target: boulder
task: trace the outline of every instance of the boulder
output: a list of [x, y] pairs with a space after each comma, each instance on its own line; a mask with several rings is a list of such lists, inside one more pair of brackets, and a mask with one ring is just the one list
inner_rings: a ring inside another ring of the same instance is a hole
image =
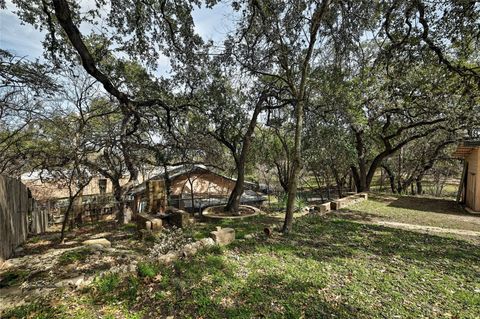
[[249, 240], [255, 238], [255, 234], [246, 234], [244, 237], [244, 239]]
[[178, 259], [178, 255], [174, 253], [168, 253], [164, 255], [161, 255], [158, 259], [159, 262], [163, 264], [167, 265], [172, 263]]
[[197, 248], [192, 244], [188, 244], [184, 246], [182, 252], [183, 257], [189, 257], [194, 256], [197, 252]]
[[204, 238], [200, 240], [199, 241], [203, 247], [210, 247], [215, 245], [215, 241], [211, 238]]
[[93, 248], [97, 249], [110, 248], [112, 243], [105, 238], [99, 238], [97, 239], [92, 239], [82, 242], [83, 245]]
[[221, 245], [227, 245], [234, 241], [235, 239], [235, 230], [231, 228], [217, 228], [217, 230], [210, 233], [210, 237], [214, 240], [216, 244]]
[[81, 275], [62, 280], [56, 283], [55, 282], [55, 287], [62, 288], [69, 287], [78, 288], [83, 287], [91, 283], [92, 280], [88, 278], [85, 278], [84, 275]]

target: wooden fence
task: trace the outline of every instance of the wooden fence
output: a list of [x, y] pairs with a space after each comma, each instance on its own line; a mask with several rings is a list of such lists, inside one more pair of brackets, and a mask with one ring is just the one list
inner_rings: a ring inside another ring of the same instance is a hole
[[39, 234], [45, 231], [48, 225], [48, 215], [42, 211], [31, 209], [34, 207], [33, 199], [29, 198], [29, 192], [27, 187], [18, 180], [0, 175], [0, 262], [10, 257], [13, 253], [14, 249], [25, 241], [29, 233]]

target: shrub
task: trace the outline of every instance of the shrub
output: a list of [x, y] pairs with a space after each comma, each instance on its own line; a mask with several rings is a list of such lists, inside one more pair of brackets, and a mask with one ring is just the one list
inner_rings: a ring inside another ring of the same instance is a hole
[[158, 270], [156, 266], [150, 263], [140, 263], [137, 268], [138, 275], [141, 277], [147, 277], [151, 278], [156, 276], [158, 274]]
[[99, 293], [103, 295], [103, 294], [107, 294], [112, 292], [116, 290], [119, 286], [121, 282], [121, 280], [118, 274], [114, 273], [109, 273], [97, 278], [95, 285], [97, 288]]
[[89, 255], [92, 254], [90, 250], [86, 248], [81, 248], [83, 249], [72, 250], [64, 252], [59, 258], [59, 263], [63, 265], [71, 264], [77, 261], [82, 262], [84, 262]]
[[62, 306], [51, 307], [49, 304], [40, 302], [33, 302], [35, 303], [30, 303], [18, 306], [10, 309], [3, 313], [0, 317], [5, 319], [10, 318], [14, 319], [17, 318], [30, 318], [45, 319], [57, 317], [64, 307]]
[[[307, 202], [305, 198], [297, 195], [295, 199], [294, 208], [295, 211], [299, 211], [303, 209], [306, 205], [307, 207]], [[285, 194], [280, 197], [279, 198], [278, 204], [279, 204], [281, 208], [285, 208], [287, 206], [288, 198], [288, 194]]]
[[140, 284], [139, 280], [136, 276], [132, 275], [130, 276], [129, 276], [127, 281], [125, 282], [126, 286], [120, 296], [132, 303], [135, 302]]
[[28, 272], [23, 270], [13, 270], [5, 273], [4, 273], [0, 279], [0, 288], [4, 288], [16, 285], [23, 281], [28, 275]]

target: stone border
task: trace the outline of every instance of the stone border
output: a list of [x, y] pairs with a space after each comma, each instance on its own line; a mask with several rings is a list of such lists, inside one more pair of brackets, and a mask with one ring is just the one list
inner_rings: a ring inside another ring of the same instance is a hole
[[226, 205], [215, 205], [217, 206], [212, 206], [205, 208], [202, 212], [202, 218], [206, 219], [207, 220], [212, 220], [233, 219], [242, 219], [249, 218], [255, 216], [257, 216], [261, 211], [257, 208], [253, 206], [247, 205], [240, 205], [240, 207], [245, 207], [249, 209], [253, 210], [253, 214], [234, 216], [236, 215], [227, 216], [219, 215], [215, 215], [213, 212], [209, 211], [213, 209], [214, 208], [223, 207]]
[[321, 214], [325, 214], [329, 212], [329, 211], [338, 210], [359, 202], [363, 201], [368, 199], [368, 193], [357, 193], [352, 195], [351, 195], [332, 201], [317, 205], [310, 206], [310, 210]]

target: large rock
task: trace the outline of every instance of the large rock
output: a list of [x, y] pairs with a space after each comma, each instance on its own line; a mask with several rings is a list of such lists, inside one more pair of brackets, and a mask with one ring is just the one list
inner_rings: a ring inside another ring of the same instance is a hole
[[215, 241], [211, 238], [204, 238], [200, 240], [199, 241], [197, 241], [201, 243], [202, 247], [210, 247], [215, 245]]
[[90, 284], [93, 280], [93, 278], [88, 278], [83, 275], [79, 275], [74, 277], [62, 280], [55, 283], [55, 287], [61, 288], [70, 287], [75, 288], [79, 288], [84, 287]]
[[105, 238], [100, 238], [98, 239], [92, 239], [84, 241], [82, 244], [89, 247], [97, 249], [110, 248], [112, 243]]
[[178, 259], [178, 255], [175, 253], [168, 253], [164, 255], [163, 255], [158, 258], [158, 260], [161, 264], [165, 264], [166, 265], [170, 264], [174, 262]]
[[231, 228], [218, 228], [217, 230], [210, 233], [210, 237], [214, 240], [216, 244], [221, 245], [227, 245], [234, 241], [235, 239], [235, 230]]
[[197, 253], [198, 249], [196, 246], [197, 245], [190, 244], [188, 244], [184, 246], [182, 252], [183, 257], [189, 257], [193, 256]]

